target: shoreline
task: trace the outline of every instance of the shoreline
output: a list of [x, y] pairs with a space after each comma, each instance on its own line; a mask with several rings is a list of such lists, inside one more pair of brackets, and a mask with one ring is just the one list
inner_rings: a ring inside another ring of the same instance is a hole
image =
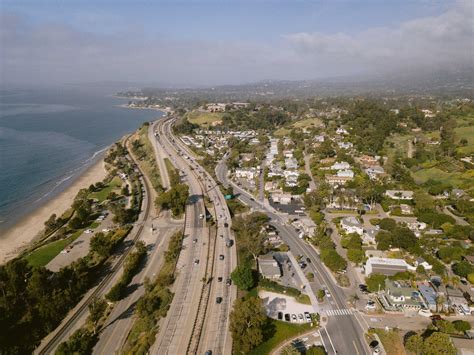
[[23, 217], [12, 226], [2, 232], [0, 239], [0, 265], [14, 258], [37, 238], [38, 234], [44, 227], [44, 222], [54, 213], [58, 216], [62, 215], [71, 205], [76, 195], [79, 190], [104, 179], [107, 174], [103, 157], [103, 156], [75, 177], [74, 181], [63, 191], [49, 200], [45, 201], [45, 203]]
[[134, 109], [149, 110], [160, 111], [164, 113], [164, 117], [165, 116], [168, 114], [174, 112], [168, 107], [163, 108], [161, 107], [131, 107], [127, 105], [129, 104], [120, 104], [122, 105], [118, 105], [118, 107], [129, 109]]

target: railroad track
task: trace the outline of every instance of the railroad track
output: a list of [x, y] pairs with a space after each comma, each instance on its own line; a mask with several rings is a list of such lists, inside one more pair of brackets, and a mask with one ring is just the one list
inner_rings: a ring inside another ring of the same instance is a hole
[[[93, 300], [104, 291], [109, 282], [120, 268], [128, 254], [132, 251], [133, 247], [143, 231], [145, 224], [140, 224], [136, 234], [132, 241], [132, 246], [125, 250], [111, 270], [91, 293], [86, 300], [65, 323], [60, 326], [60, 328], [48, 342], [38, 353], [42, 355], [52, 353], [59, 344], [63, 336], [88, 307]], [[129, 154], [130, 158], [135, 164], [140, 172], [141, 179], [145, 188], [146, 199], [147, 199], [145, 207], [143, 220], [148, 219], [150, 208], [152, 204], [150, 191], [151, 191], [150, 187], [138, 165], [130, 152]], [[124, 145], [126, 146], [130, 136], [125, 139]]]

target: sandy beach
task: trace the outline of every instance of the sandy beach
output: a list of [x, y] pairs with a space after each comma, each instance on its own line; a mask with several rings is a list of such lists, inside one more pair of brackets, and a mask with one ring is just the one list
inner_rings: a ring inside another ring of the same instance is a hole
[[80, 176], [65, 190], [30, 214], [25, 217], [12, 227], [4, 232], [0, 238], [0, 263], [3, 263], [15, 257], [24, 248], [29, 245], [43, 228], [46, 220], [54, 213], [59, 216], [67, 210], [71, 205], [77, 193], [80, 189], [89, 187], [92, 184], [104, 179], [107, 174], [104, 165], [103, 159], [99, 159], [95, 164], [90, 167]]

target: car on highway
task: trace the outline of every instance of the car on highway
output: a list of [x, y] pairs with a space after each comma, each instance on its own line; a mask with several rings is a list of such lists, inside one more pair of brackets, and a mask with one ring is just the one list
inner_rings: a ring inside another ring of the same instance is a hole
[[196, 259], [194, 262], [195, 265], [198, 265], [199, 263], [199, 259]]
[[227, 228], [229, 226], [227, 222], [225, 224], [224, 222], [224, 227]]
[[217, 278], [218, 282], [222, 282], [223, 281], [223, 277], [219, 277]]
[[331, 297], [331, 293], [326, 289], [324, 290], [325, 292], [326, 297], [329, 297], [327, 298]]
[[232, 281], [229, 277], [226, 281], [226, 284], [227, 286], [231, 286], [232, 282]]
[[216, 303], [219, 304], [221, 303], [223, 299], [221, 298], [223, 297], [217, 297], [216, 299]]
[[297, 316], [294, 314], [292, 314], [291, 317], [292, 322], [296, 322], [297, 320]]
[[212, 355], [212, 350], [207, 350], [205, 353], [205, 355]]
[[198, 239], [197, 241], [197, 238], [194, 238], [193, 241], [193, 243], [197, 243]]
[[306, 260], [307, 263], [311, 263], [312, 262], [310, 258], [307, 257]]
[[222, 255], [219, 255], [219, 260], [224, 260], [224, 255], [220, 254]]

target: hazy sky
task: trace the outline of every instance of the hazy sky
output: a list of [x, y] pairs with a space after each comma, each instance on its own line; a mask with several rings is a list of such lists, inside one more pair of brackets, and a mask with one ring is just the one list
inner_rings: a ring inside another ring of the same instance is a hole
[[265, 79], [308, 79], [359, 74], [376, 74], [401, 71], [436, 70], [473, 64], [474, 12], [474, 0], [306, 0], [200, 1], [104, 0], [0, 0], [0, 80], [4, 83], [36, 83], [87, 82], [107, 80], [132, 81], [169, 84], [197, 84], [201, 85], [250, 82]]

